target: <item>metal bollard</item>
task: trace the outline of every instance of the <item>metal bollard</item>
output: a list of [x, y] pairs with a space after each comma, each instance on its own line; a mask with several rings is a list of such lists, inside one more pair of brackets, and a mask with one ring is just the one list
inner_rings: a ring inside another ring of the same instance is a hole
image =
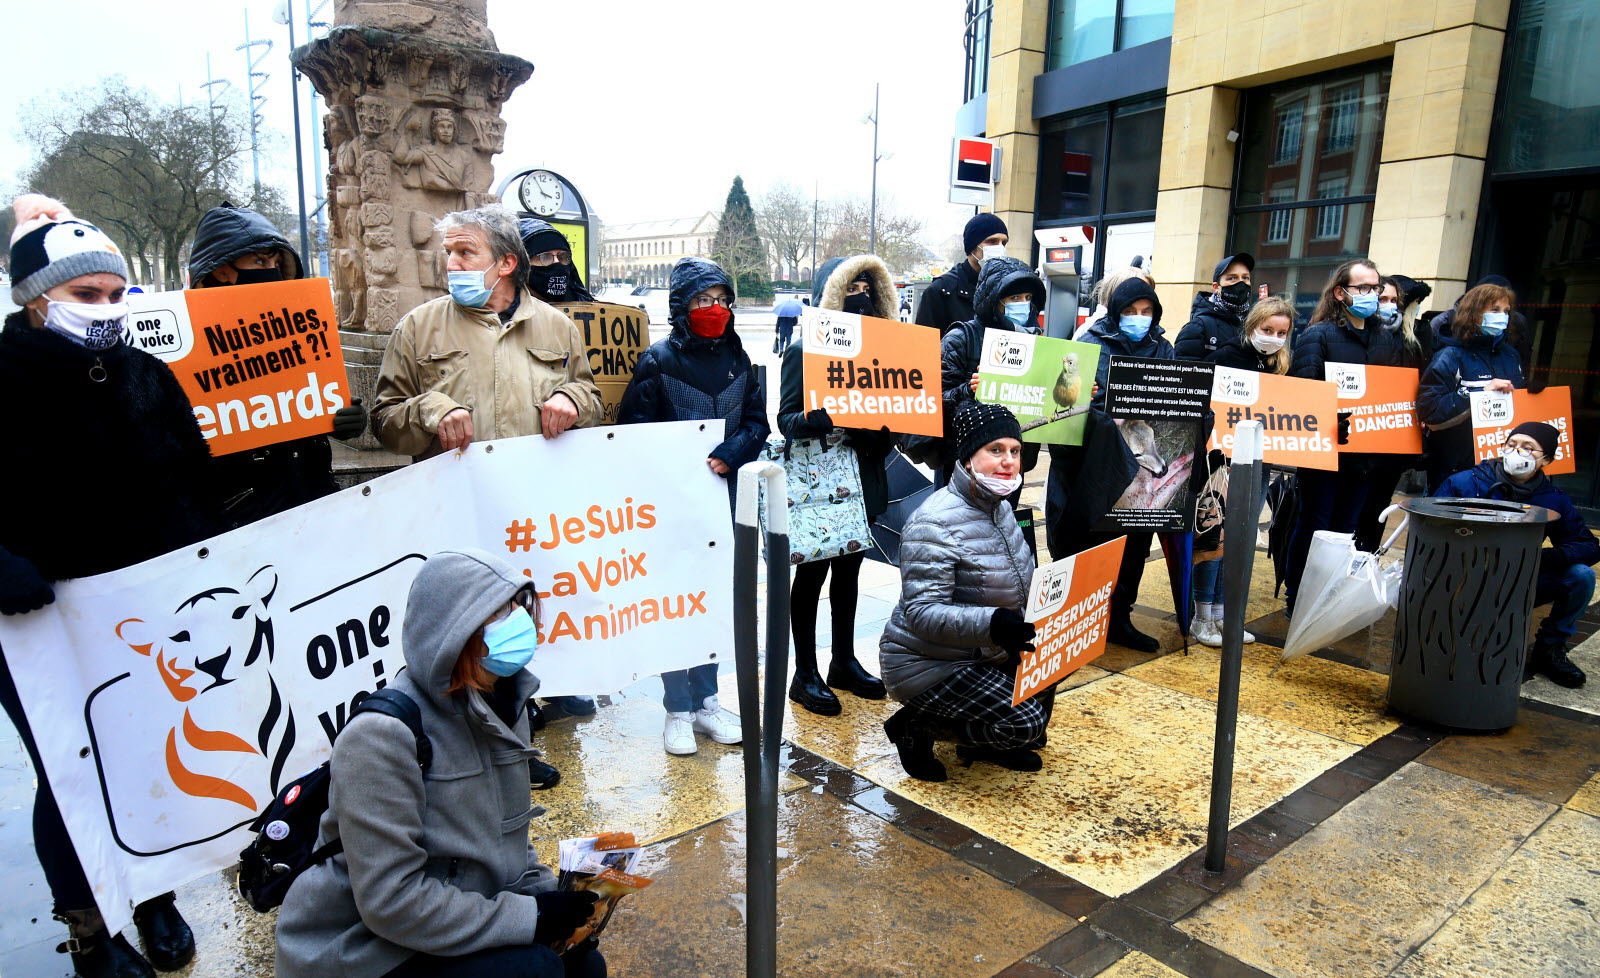
[[1259, 515], [1263, 438], [1263, 427], [1259, 421], [1245, 421], [1236, 427], [1233, 457], [1230, 464], [1224, 537], [1223, 574], [1225, 597], [1208, 833], [1205, 868], [1213, 873], [1224, 870], [1234, 770], [1239, 693], [1241, 680], [1244, 621], [1249, 595]]
[[[777, 822], [779, 759], [789, 651], [789, 550], [785, 472], [778, 463], [758, 460], [742, 466], [738, 474], [734, 535], [734, 612], [737, 682], [743, 735], [747, 830], [746, 978], [775, 978], [777, 971]], [[759, 688], [759, 650], [757, 645], [756, 584], [759, 555], [759, 485], [764, 479], [766, 487], [766, 542], [768, 554], [766, 692], [764, 703]]]

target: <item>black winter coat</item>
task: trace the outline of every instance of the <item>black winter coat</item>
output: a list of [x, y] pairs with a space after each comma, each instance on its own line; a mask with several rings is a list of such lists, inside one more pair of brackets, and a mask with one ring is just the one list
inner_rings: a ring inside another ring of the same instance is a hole
[[1404, 343], [1396, 334], [1383, 329], [1374, 315], [1362, 329], [1354, 329], [1344, 322], [1324, 321], [1312, 324], [1294, 336], [1294, 350], [1289, 375], [1297, 377], [1325, 381], [1325, 364], [1329, 362], [1392, 366], [1401, 365]]
[[[979, 369], [985, 329], [1017, 332], [1016, 326], [1004, 316], [1001, 300], [1009, 295], [1027, 292], [1033, 294], [1035, 314], [1044, 304], [1044, 284], [1023, 261], [1002, 256], [985, 262], [974, 292], [974, 313], [970, 320], [953, 324], [941, 340], [941, 366], [945, 419], [947, 432], [960, 406], [975, 398], [970, 386], [971, 378]], [[1022, 472], [1030, 470], [1038, 460], [1038, 444], [1024, 443]], [[946, 438], [947, 450], [953, 448], [953, 439]]]
[[844, 428], [836, 428], [831, 425], [815, 425], [806, 419], [807, 412], [803, 405], [803, 355], [801, 346], [793, 343], [785, 350], [781, 363], [780, 397], [777, 420], [779, 430], [786, 439], [821, 438], [836, 430], [845, 432], [845, 442], [857, 452], [867, 520], [871, 522], [886, 511], [888, 506], [888, 484], [885, 462], [894, 446], [895, 437], [880, 430]]
[[285, 236], [264, 216], [252, 210], [225, 204], [203, 215], [196, 229], [189, 265], [191, 287], [200, 287], [203, 279], [217, 268], [245, 255], [275, 249], [280, 252], [280, 268], [285, 279], [300, 279], [304, 273], [300, 259]]
[[1209, 355], [1239, 336], [1242, 324], [1242, 320], [1219, 308], [1212, 302], [1212, 292], [1200, 292], [1196, 297], [1191, 307], [1190, 320], [1180, 331], [1174, 345], [1175, 353], [1178, 358], [1196, 360], [1208, 360]]
[[1139, 465], [1112, 419], [1098, 409], [1088, 412], [1082, 446], [1051, 445], [1046, 498], [1047, 545], [1054, 560], [1082, 551], [1104, 540], [1104, 534], [1094, 535], [1093, 527], [1108, 513], [1137, 474]]
[[1269, 357], [1260, 353], [1254, 345], [1237, 336], [1207, 355], [1204, 359], [1219, 366], [1241, 369], [1264, 373], [1274, 372]]
[[[1082, 342], [1093, 343], [1102, 347], [1096, 370], [1097, 393], [1092, 405], [1099, 410], [1105, 409], [1111, 355], [1157, 359], [1176, 359], [1174, 347], [1166, 338], [1160, 324], [1162, 308], [1154, 289], [1144, 278], [1136, 276], [1123, 282], [1114, 292], [1105, 317], [1093, 323], [1081, 338]], [[1120, 312], [1141, 298], [1150, 300], [1153, 306], [1152, 325], [1146, 336], [1135, 344], [1122, 333], [1120, 326]]]
[[696, 294], [717, 285], [725, 285], [732, 294], [734, 285], [721, 268], [706, 259], [684, 258], [673, 268], [670, 278], [669, 312], [672, 331], [668, 337], [653, 344], [641, 355], [619, 407], [618, 424], [717, 419], [724, 420], [724, 439], [710, 454], [732, 469], [728, 478], [731, 500], [737, 469], [757, 458], [771, 430], [766, 414], [764, 394], [731, 319], [721, 337], [698, 337], [688, 330], [688, 301]]
[[925, 290], [919, 304], [916, 319], [918, 324], [937, 328], [943, 336], [954, 324], [972, 320], [974, 315], [974, 295], [979, 276], [968, 260], [964, 259], [936, 280]]
[[[169, 368], [155, 357], [124, 344], [96, 354], [53, 332], [32, 326], [24, 309], [7, 316], [0, 338], [0, 410], [6, 418], [44, 417], [49, 429], [40, 436], [13, 439], [0, 492], [0, 549], [33, 562], [43, 577], [51, 581], [83, 577], [119, 569], [195, 543], [224, 530], [218, 515], [208, 451], [187, 397]], [[97, 383], [88, 374], [97, 360], [105, 370], [105, 381]]]

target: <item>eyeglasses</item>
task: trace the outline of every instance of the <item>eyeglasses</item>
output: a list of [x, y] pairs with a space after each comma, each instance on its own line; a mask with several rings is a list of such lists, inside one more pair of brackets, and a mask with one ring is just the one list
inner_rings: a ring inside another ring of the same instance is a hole
[[1536, 461], [1545, 457], [1545, 453], [1541, 450], [1513, 444], [1507, 442], [1502, 446], [1502, 451], [1519, 452], [1530, 456]]
[[537, 623], [540, 619], [538, 598], [534, 586], [530, 585], [524, 587], [511, 596], [507, 605], [498, 610], [490, 619], [491, 622], [503, 621], [518, 607], [528, 612]]
[[730, 309], [734, 306], [734, 298], [730, 296], [724, 296], [714, 297], [706, 295], [697, 295], [690, 300], [689, 305], [691, 309], [704, 309], [719, 304]]
[[853, 281], [847, 286], [846, 295], [855, 295], [859, 294], [870, 293], [871, 289], [870, 283]]
[[571, 255], [570, 251], [558, 249], [531, 256], [530, 261], [535, 266], [543, 267], [559, 263], [566, 263], [570, 262]]
[[1380, 284], [1361, 285], [1350, 284], [1341, 287], [1349, 294], [1354, 295], [1372, 295], [1380, 293], [1382, 288]]

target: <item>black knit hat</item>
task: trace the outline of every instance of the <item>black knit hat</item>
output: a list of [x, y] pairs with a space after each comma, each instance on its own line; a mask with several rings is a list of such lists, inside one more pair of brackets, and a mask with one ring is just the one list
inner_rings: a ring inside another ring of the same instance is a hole
[[563, 234], [547, 222], [533, 218], [522, 218], [519, 222], [519, 231], [529, 257], [555, 250], [571, 251], [571, 245]]
[[1536, 440], [1547, 460], [1554, 461], [1556, 456], [1559, 438], [1559, 431], [1553, 426], [1543, 422], [1529, 421], [1518, 425], [1507, 436], [1524, 435]]
[[966, 463], [982, 448], [1001, 438], [1021, 439], [1020, 425], [1015, 416], [1004, 406], [969, 400], [958, 411], [952, 424], [956, 443], [956, 462]]
[[963, 233], [964, 253], [969, 254], [990, 236], [997, 234], [1009, 234], [1007, 227], [999, 217], [992, 213], [975, 214], [967, 223]]

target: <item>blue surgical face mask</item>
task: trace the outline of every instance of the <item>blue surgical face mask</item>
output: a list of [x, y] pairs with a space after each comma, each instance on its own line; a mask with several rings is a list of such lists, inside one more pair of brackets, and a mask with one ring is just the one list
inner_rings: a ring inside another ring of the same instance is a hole
[[533, 657], [538, 644], [537, 627], [525, 608], [517, 607], [506, 618], [488, 625], [483, 629], [483, 637], [488, 650], [483, 659], [484, 667], [497, 676], [509, 677], [526, 667]]
[[486, 270], [465, 270], [447, 272], [450, 294], [457, 304], [470, 308], [481, 308], [486, 305], [493, 289], [484, 284]]
[[1505, 330], [1509, 323], [1509, 313], [1491, 311], [1483, 313], [1481, 317], [1481, 326], [1485, 334], [1497, 339]]
[[1031, 325], [1033, 320], [1031, 301], [1020, 301], [1016, 302], [1007, 302], [1003, 304], [1004, 317], [1017, 327], [1025, 327]]
[[1152, 324], [1152, 316], [1125, 314], [1120, 317], [1120, 329], [1124, 336], [1135, 343], [1142, 340], [1149, 334]]
[[1349, 310], [1356, 318], [1365, 319], [1370, 317], [1377, 311], [1379, 304], [1379, 296], [1375, 294], [1357, 295], [1347, 293], [1348, 297], [1346, 305]]
[[1400, 325], [1401, 315], [1398, 304], [1394, 303], [1379, 303], [1378, 313], [1381, 324], [1386, 330], [1396, 329]]

